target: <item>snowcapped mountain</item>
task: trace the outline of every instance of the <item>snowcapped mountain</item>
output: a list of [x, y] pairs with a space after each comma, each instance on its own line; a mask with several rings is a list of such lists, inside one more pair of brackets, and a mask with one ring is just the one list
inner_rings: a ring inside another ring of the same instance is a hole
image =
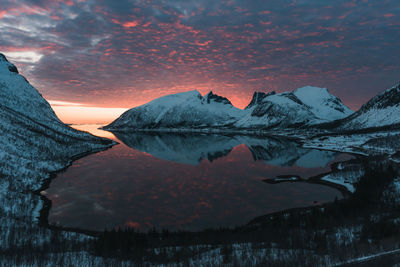
[[[66, 125], [60, 121], [48, 103], [34, 87], [30, 85], [26, 78], [19, 74], [17, 69], [13, 64], [9, 62], [3, 54], [0, 54], [0, 107], [0, 111], [4, 116], [13, 117], [15, 121], [21, 121], [21, 126], [16, 123], [7, 124], [5, 120], [0, 121], [0, 127], [19, 127], [21, 131], [28, 131], [34, 128], [42, 128], [48, 131], [45, 135], [50, 138], [53, 137], [50, 132], [54, 132], [55, 135], [62, 135], [65, 139], [72, 138], [81, 141], [85, 141], [97, 143], [102, 142], [111, 143], [104, 139], [95, 137], [87, 133], [78, 131]], [[14, 133], [7, 132], [11, 134], [16, 134]], [[23, 125], [27, 128], [22, 127]]]
[[364, 129], [381, 127], [400, 126], [400, 83], [395, 86], [381, 93], [374, 97], [365, 104], [356, 112], [350, 116], [341, 120], [334, 122], [334, 126], [336, 130], [357, 130]]
[[[44, 180], [49, 177], [50, 173], [63, 168], [69, 164], [72, 157], [93, 151], [106, 148], [115, 143], [109, 140], [96, 137], [88, 133], [78, 131], [62, 123], [57, 117], [47, 102], [35, 88], [31, 86], [25, 78], [19, 74], [17, 68], [7, 60], [5, 56], [0, 53], [0, 178], [0, 199], [9, 199], [16, 203], [21, 192], [36, 190], [40, 188]], [[2, 202], [0, 213], [5, 214], [1, 208], [7, 209], [11, 204]], [[32, 204], [40, 205], [41, 201], [32, 201]], [[28, 213], [26, 205], [22, 210]], [[32, 210], [39, 211], [34, 206]], [[21, 215], [13, 214], [15, 218]]]
[[273, 92], [265, 96], [260, 100], [256, 101], [257, 104], [252, 105], [250, 108], [245, 109], [244, 115], [234, 125], [239, 128], [259, 128], [263, 129], [287, 127], [297, 125], [304, 125], [316, 122], [317, 119], [307, 106], [306, 106], [291, 92], [287, 92], [276, 94]]
[[210, 92], [203, 97], [197, 90], [169, 95], [158, 98], [148, 103], [138, 107], [130, 109], [123, 114], [116, 120], [104, 128], [107, 129], [138, 129], [167, 128], [196, 128], [221, 127], [229, 125], [236, 121], [241, 114], [241, 110], [234, 107], [228, 99], [214, 94]]
[[[64, 168], [69, 165], [72, 159], [98, 150], [102, 150], [114, 144], [111, 140], [96, 137], [88, 133], [78, 131], [62, 123], [57, 117], [48, 103], [35, 88], [31, 86], [25, 78], [19, 74], [17, 68], [7, 60], [5, 56], [0, 53], [0, 179], [0, 225], [4, 226], [0, 232], [0, 240], [6, 240], [12, 232], [18, 242], [14, 243], [15, 247], [32, 242], [41, 244], [50, 237], [50, 231], [45, 228], [39, 228], [38, 219], [45, 204], [40, 196], [32, 192], [42, 189], [45, 180], [50, 177], [50, 173]], [[6, 242], [0, 242], [0, 249], [7, 249], [10, 243]]]
[[294, 90], [293, 94], [304, 104], [308, 106], [310, 110], [319, 120], [326, 121], [331, 121], [344, 118], [352, 114], [354, 112], [343, 104], [341, 100], [333, 95], [329, 93], [328, 89], [316, 87], [307, 86]]
[[227, 130], [259, 130], [311, 125], [343, 118], [353, 113], [338, 98], [330, 94], [327, 89], [307, 86], [291, 92], [285, 92], [277, 94], [273, 91], [267, 94], [262, 92], [255, 92], [249, 105], [243, 110], [234, 107], [228, 99], [214, 94], [211, 92], [202, 97], [198, 91], [193, 91], [169, 95], [156, 99], [146, 104], [127, 111], [104, 129], [115, 130], [156, 129], [196, 129]]
[[326, 88], [321, 88], [308, 86], [297, 89], [292, 92], [285, 92], [277, 94], [274, 91], [268, 94], [260, 93], [254, 93], [252, 100], [245, 110], [247, 113], [234, 124], [240, 128], [282, 128], [298, 126], [313, 125], [346, 117], [353, 112], [347, 107], [336, 97], [330, 94]]
[[14, 111], [43, 124], [53, 124], [51, 123], [61, 124], [57, 117], [46, 100], [42, 97], [38, 91], [31, 86], [23, 76], [19, 75], [16, 67], [6, 59], [4, 55], [0, 54], [0, 98], [1, 100], [0, 105]]

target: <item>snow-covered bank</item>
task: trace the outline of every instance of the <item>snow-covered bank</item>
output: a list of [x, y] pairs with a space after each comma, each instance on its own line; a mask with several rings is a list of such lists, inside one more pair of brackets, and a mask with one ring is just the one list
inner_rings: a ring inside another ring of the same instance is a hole
[[368, 133], [338, 134], [331, 134], [327, 133], [322, 135], [312, 136], [302, 138], [303, 147], [308, 148], [313, 148], [327, 150], [344, 152], [357, 154], [366, 156], [371, 155], [386, 155], [390, 156], [393, 155], [400, 150], [399, 142], [400, 136], [400, 130], [393, 130], [391, 131], [380, 131]]

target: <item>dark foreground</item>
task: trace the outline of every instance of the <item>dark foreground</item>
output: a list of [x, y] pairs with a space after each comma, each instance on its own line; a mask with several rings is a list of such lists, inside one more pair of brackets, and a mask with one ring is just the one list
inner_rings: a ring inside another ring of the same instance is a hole
[[[49, 239], [38, 244], [37, 236], [44, 230], [36, 230], [32, 235], [32, 240], [25, 240], [23, 245], [9, 247], [0, 251], [1, 263], [36, 265], [47, 262], [63, 264], [67, 262], [73, 263], [74, 257], [82, 263], [89, 265], [106, 264], [110, 266], [161, 264], [205, 265], [260, 266], [302, 266], [331, 265], [341, 263], [350, 266], [362, 264], [383, 264], [388, 267], [399, 260], [399, 254], [395, 252], [365, 259], [356, 259], [363, 256], [378, 254], [385, 251], [392, 251], [399, 248], [400, 228], [399, 220], [400, 212], [398, 183], [399, 169], [396, 164], [381, 157], [352, 160], [351, 164], [364, 169], [364, 174], [355, 187], [355, 193], [344, 199], [320, 206], [289, 210], [260, 217], [246, 225], [231, 229], [211, 229], [198, 232], [190, 232], [150, 231], [146, 233], [140, 233], [128, 228], [102, 232], [89, 232], [94, 238], [66, 235], [64, 230], [53, 227]], [[9, 244], [18, 244], [17, 235], [10, 225]]]

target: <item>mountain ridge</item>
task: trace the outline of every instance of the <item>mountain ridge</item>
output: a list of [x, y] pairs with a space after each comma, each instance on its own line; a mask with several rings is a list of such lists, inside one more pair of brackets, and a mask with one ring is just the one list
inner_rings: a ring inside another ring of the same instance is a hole
[[345, 118], [333, 121], [332, 122], [319, 125], [318, 127], [322, 129], [328, 129], [336, 132], [347, 131], [351, 132], [354, 131], [366, 131], [370, 130], [373, 131], [381, 129], [400, 128], [400, 83], [399, 83], [381, 92], [362, 105], [358, 111]]
[[[3, 133], [0, 137], [0, 159], [3, 163], [0, 169], [0, 173], [5, 176], [18, 173], [20, 177], [25, 177], [25, 172], [32, 173], [40, 172], [44, 179], [49, 175], [44, 173], [55, 171], [70, 163], [70, 158], [76, 155], [108, 147], [116, 143], [110, 140], [94, 136], [88, 133], [76, 130], [63, 123], [57, 116], [50, 105], [34, 87], [29, 83], [25, 77], [20, 74], [16, 66], [8, 61], [6, 57], [0, 53], [0, 129]], [[44, 164], [38, 168], [34, 165], [41, 165], [33, 163], [38, 161]], [[31, 166], [31, 170], [26, 168], [27, 165]], [[40, 184], [31, 186], [37, 187]]]
[[[288, 128], [308, 126], [346, 117], [353, 112], [342, 103], [340, 99], [330, 94], [326, 88], [308, 86], [289, 92], [277, 93], [273, 91], [268, 93], [260, 92], [255, 92], [249, 104], [243, 109], [239, 109], [233, 106], [229, 99], [215, 94], [211, 91], [203, 96], [196, 90], [163, 96], [140, 106], [128, 110], [117, 119], [102, 129], [111, 130], [127, 130], [144, 129], [148, 130], [167, 129], [188, 129], [197, 130], [201, 129], [218, 130], [224, 129], [249, 130], [262, 130], [278, 128]], [[328, 118], [323, 118], [321, 114], [329, 114]], [[306, 98], [313, 96], [311, 100]]]

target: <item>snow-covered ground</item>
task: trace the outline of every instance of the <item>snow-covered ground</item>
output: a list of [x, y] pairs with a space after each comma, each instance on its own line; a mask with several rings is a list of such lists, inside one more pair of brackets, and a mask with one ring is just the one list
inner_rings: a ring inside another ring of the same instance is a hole
[[[379, 131], [381, 132], [361, 133], [357, 134], [331, 135], [328, 134], [315, 137], [302, 137], [303, 147], [320, 149], [330, 151], [335, 151], [351, 153], [366, 156], [371, 156], [382, 155], [395, 162], [399, 159], [395, 156], [400, 150], [399, 140], [400, 138], [400, 131]], [[353, 193], [355, 190], [355, 185], [363, 174], [363, 170], [358, 167], [350, 167], [346, 168], [346, 163], [343, 163], [338, 166], [339, 171], [331, 173], [321, 178], [321, 180], [339, 185], [345, 187], [349, 192]]]
[[340, 134], [331, 135], [327, 134], [321, 135], [314, 137], [303, 138], [303, 147], [322, 149], [352, 153], [363, 155], [375, 155], [384, 154], [391, 155], [397, 152], [400, 148], [398, 144], [400, 130], [394, 130], [392, 131], [381, 131], [368, 133]]

